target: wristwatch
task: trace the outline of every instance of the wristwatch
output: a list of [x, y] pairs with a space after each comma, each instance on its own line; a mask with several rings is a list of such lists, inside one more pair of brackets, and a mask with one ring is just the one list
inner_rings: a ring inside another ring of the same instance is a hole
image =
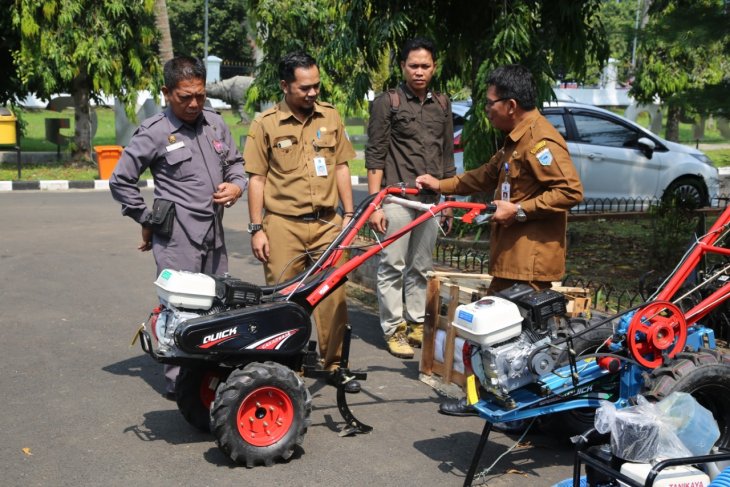
[[247, 230], [249, 234], [253, 235], [257, 232], [263, 229], [263, 225], [259, 224], [249, 223], [248, 226]]
[[517, 207], [517, 212], [515, 217], [516, 221], [521, 222], [522, 222], [526, 221], [527, 217], [526, 213], [524, 211], [519, 203], [515, 206]]

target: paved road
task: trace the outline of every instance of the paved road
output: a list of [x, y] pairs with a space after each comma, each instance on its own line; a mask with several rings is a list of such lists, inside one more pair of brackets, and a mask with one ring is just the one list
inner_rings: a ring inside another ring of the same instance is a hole
[[[385, 353], [377, 321], [371, 310], [351, 302], [351, 317], [355, 335], [352, 352], [353, 365], [370, 373], [363, 393], [350, 399], [355, 416], [376, 428], [371, 434], [340, 439], [337, 432], [343, 423], [335, 406], [334, 389], [308, 381], [314, 400], [313, 421], [301, 449], [289, 463], [251, 469], [234, 466], [216, 447], [211, 436], [197, 432], [184, 421], [174, 404], [162, 398], [162, 368], [129, 343], [134, 331], [155, 303], [153, 256], [135, 251], [140, 236], [136, 224], [120, 216], [118, 207], [106, 191], [71, 191], [65, 192], [18, 191], [0, 194], [0, 371], [0, 468], [3, 486], [253, 485], [320, 486], [324, 485], [433, 486], [461, 486], [484, 422], [476, 418], [449, 418], [436, 413], [439, 396], [418, 379], [417, 360], [398, 360]], [[571, 448], [537, 433], [499, 462], [487, 483], [491, 486], [549, 485], [570, 475]], [[239, 204], [228, 212], [226, 226], [233, 275], [255, 282], [262, 282], [262, 270], [250, 255], [244, 204]], [[484, 468], [518, 439], [498, 433], [494, 434], [481, 463]]]

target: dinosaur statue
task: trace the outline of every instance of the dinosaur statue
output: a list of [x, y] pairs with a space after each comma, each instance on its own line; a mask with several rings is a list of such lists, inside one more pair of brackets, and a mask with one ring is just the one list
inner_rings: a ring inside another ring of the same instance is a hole
[[232, 109], [239, 114], [240, 123], [251, 123], [244, 109], [245, 96], [248, 89], [254, 81], [254, 77], [244, 76], [235, 76], [230, 78], [206, 84], [206, 91], [208, 97], [219, 99], [231, 105]]

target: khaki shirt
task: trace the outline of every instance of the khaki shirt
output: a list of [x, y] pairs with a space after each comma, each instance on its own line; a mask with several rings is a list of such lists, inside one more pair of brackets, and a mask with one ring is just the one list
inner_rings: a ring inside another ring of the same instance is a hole
[[440, 181], [441, 192], [449, 194], [467, 194], [475, 192], [494, 192], [494, 199], [502, 199], [502, 187], [504, 182], [510, 182], [510, 202], [520, 203], [527, 216], [527, 221], [514, 223], [507, 227], [492, 223], [491, 232], [489, 271], [493, 276], [507, 279], [531, 281], [552, 281], [561, 279], [565, 273], [567, 210], [581, 201], [583, 196], [583, 188], [562, 136], [557, 131], [537, 110], [532, 110], [507, 136], [503, 147], [483, 166], [455, 177]]
[[317, 101], [311, 116], [302, 123], [292, 113], [286, 102], [282, 101], [256, 118], [251, 124], [244, 150], [245, 169], [248, 173], [267, 177], [264, 189], [264, 207], [267, 211], [286, 216], [299, 216], [323, 209], [334, 209], [339, 205], [334, 166], [345, 163], [355, 157], [355, 152], [346, 134], [344, 124], [333, 105]]

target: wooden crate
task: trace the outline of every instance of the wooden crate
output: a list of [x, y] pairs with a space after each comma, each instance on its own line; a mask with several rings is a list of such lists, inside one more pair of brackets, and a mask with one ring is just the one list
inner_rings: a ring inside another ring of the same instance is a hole
[[564, 294], [568, 300], [566, 307], [567, 314], [571, 317], [576, 317], [587, 314], [590, 314], [590, 310], [592, 305], [591, 292], [590, 288], [578, 287], [568, 287], [554, 284], [551, 288]]
[[[465, 383], [465, 377], [463, 372], [454, 368], [455, 364], [454, 355], [456, 351], [460, 355], [460, 351], [456, 350], [458, 341], [455, 328], [451, 324], [454, 318], [456, 307], [476, 300], [485, 295], [488, 286], [491, 281], [491, 276], [487, 274], [468, 274], [449, 272], [430, 272], [427, 292], [426, 315], [424, 322], [424, 338], [419, 369], [422, 380], [433, 386], [454, 384], [463, 387]], [[444, 340], [439, 340], [437, 345], [437, 336], [442, 336]], [[438, 332], [443, 331], [443, 335]], [[456, 363], [458, 369], [458, 359]]]
[[[466, 379], [462, 371], [458, 369], [458, 363], [454, 357], [455, 353], [461, 355], [458, 345], [460, 341], [452, 324], [457, 306], [475, 301], [485, 295], [492, 278], [489, 274], [469, 274], [450, 272], [430, 272], [427, 290], [426, 315], [424, 322], [424, 338], [419, 369], [421, 380], [438, 389], [452, 385], [463, 387]], [[591, 304], [590, 290], [586, 288], [560, 286], [556, 281], [551, 288], [562, 293], [568, 298], [567, 313], [571, 318], [588, 312]], [[443, 330], [443, 341], [435, 339]]]

